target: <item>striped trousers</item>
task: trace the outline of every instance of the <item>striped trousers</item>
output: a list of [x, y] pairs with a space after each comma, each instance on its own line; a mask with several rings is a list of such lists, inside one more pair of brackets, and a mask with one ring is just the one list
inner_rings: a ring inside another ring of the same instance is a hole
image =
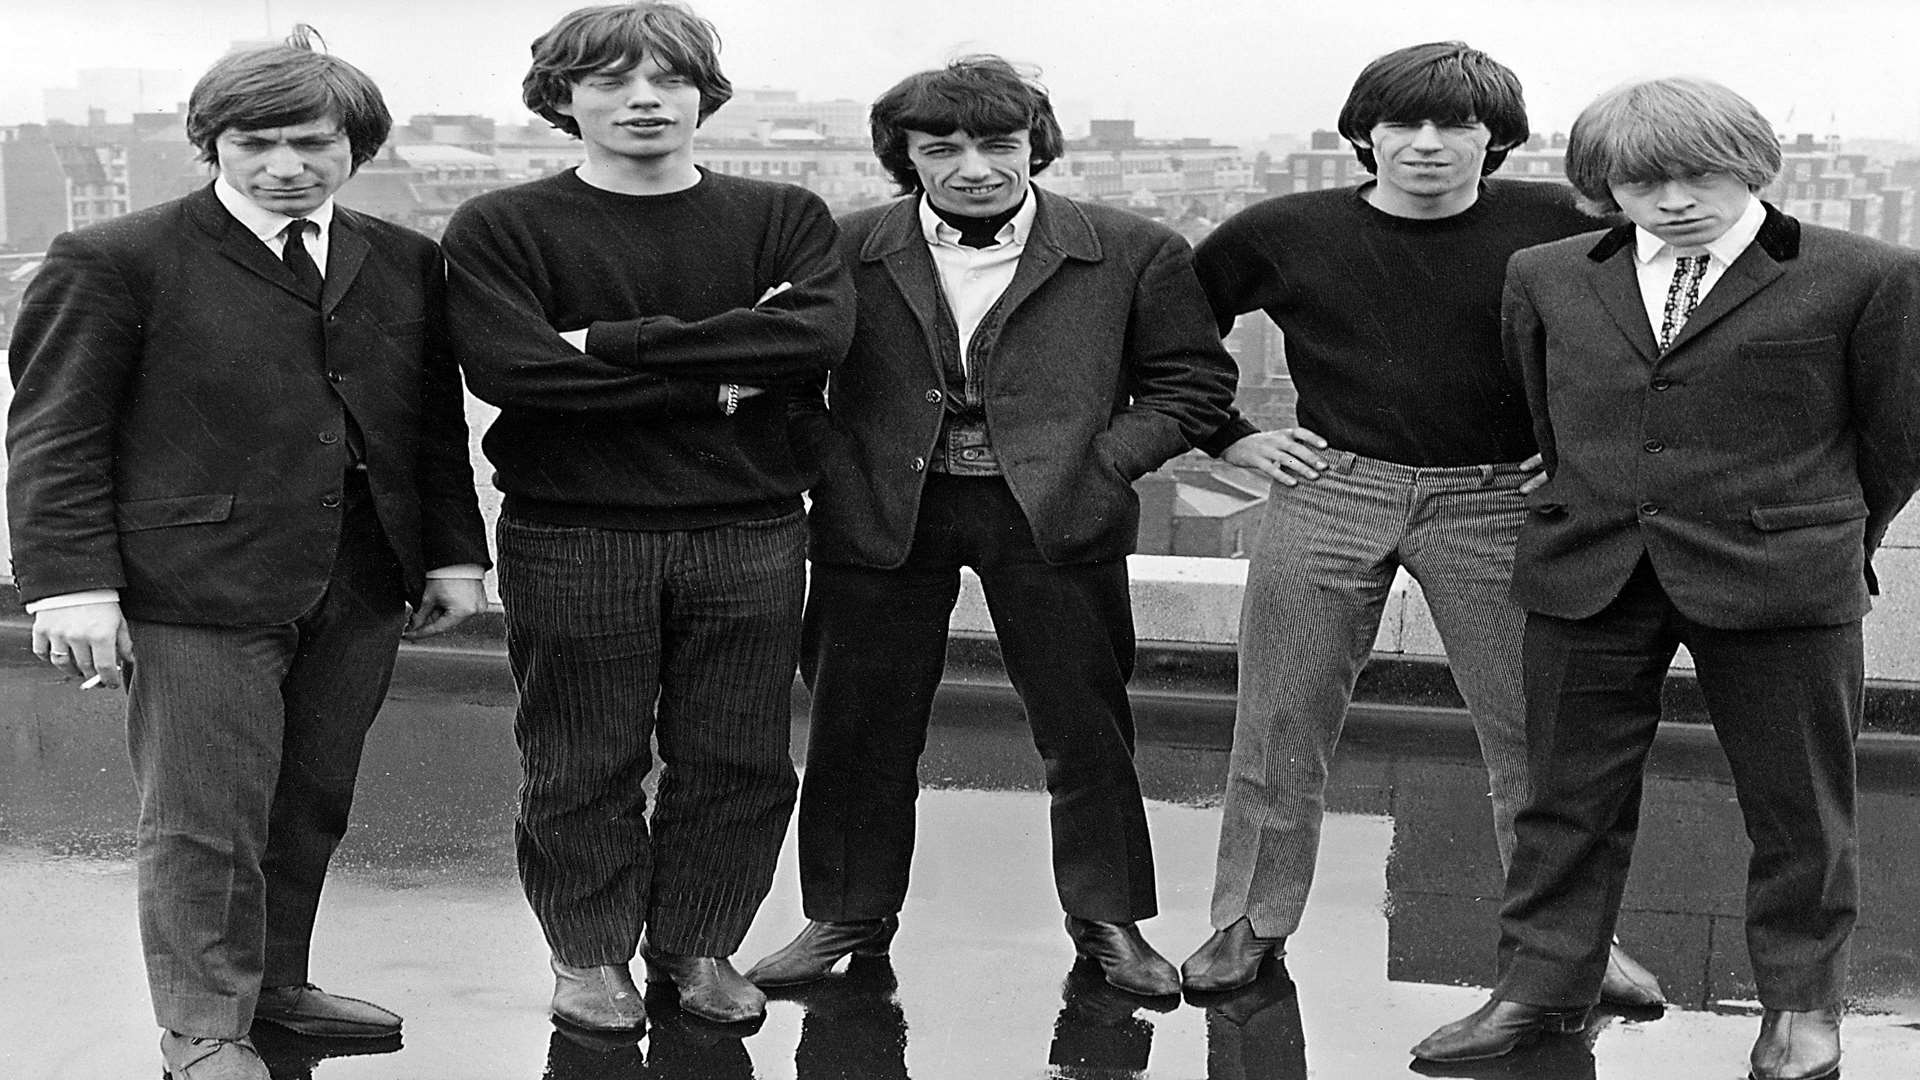
[[[687, 531], [630, 531], [545, 523], [503, 515], [498, 528], [499, 574], [510, 660], [520, 695], [515, 727], [524, 770], [515, 842], [523, 888], [557, 959], [574, 966], [624, 963], [634, 955], [642, 930], [662, 952], [725, 957], [736, 951], [770, 885], [798, 786], [789, 753], [790, 702], [805, 584], [805, 520], [799, 511], [782, 517]], [[657, 741], [661, 766], [651, 815], [644, 787]]]

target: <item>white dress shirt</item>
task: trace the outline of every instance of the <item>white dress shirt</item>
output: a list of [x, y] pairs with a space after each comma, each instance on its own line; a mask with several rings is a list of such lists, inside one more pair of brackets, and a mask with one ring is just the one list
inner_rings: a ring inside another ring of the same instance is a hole
[[958, 329], [963, 371], [969, 367], [972, 337], [979, 325], [1013, 279], [1036, 215], [1037, 200], [1030, 189], [1022, 205], [996, 235], [994, 245], [975, 249], [959, 244], [961, 232], [941, 219], [923, 193], [918, 211], [923, 235], [930, 249], [939, 281]]
[[1678, 249], [1640, 226], [1635, 226], [1635, 252], [1637, 281], [1655, 339], [1659, 338], [1678, 257], [1705, 253], [1709, 262], [1700, 282], [1698, 296], [1702, 302], [1732, 262], [1752, 244], [1765, 219], [1764, 206], [1758, 198], [1750, 195], [1744, 211], [1720, 237], [1703, 247]]
[[[217, 178], [214, 184], [216, 197], [232, 216], [264, 243], [277, 259], [282, 257], [286, 243], [284, 231], [293, 217], [263, 208], [221, 178]], [[302, 216], [317, 227], [318, 234], [309, 229], [304, 238], [304, 246], [324, 279], [326, 273], [330, 246], [330, 230], [335, 208], [333, 197], [329, 197], [312, 211]]]

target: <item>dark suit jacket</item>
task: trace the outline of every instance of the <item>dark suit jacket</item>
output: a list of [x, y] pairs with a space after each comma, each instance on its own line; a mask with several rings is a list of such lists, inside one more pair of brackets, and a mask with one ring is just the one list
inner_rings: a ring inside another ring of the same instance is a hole
[[253, 626], [291, 620], [314, 606], [327, 582], [339, 536], [349, 413], [364, 434], [369, 480], [381, 523], [398, 559], [409, 598], [418, 596], [427, 567], [488, 561], [471, 473], [459, 376], [442, 346], [440, 300], [445, 277], [435, 244], [417, 234], [340, 207], [334, 217], [323, 300], [318, 309], [299, 295], [293, 277], [272, 252], [225, 210], [209, 186], [178, 200], [57, 238], [24, 298], [9, 349], [15, 392], [8, 423], [8, 511], [16, 582], [23, 601], [90, 589], [118, 587], [126, 615], [149, 621]]
[[1645, 552], [1678, 611], [1702, 624], [1734, 630], [1829, 625], [1858, 619], [1869, 607], [1871, 556], [1890, 522], [1920, 483], [1920, 254], [1854, 235], [1801, 224], [1768, 206], [1762, 230], [1702, 301], [1666, 353], [1659, 353], [1636, 280], [1631, 225], [1524, 250], [1510, 262], [1503, 306], [1506, 355], [1521, 368], [1550, 482], [1532, 494], [1517, 548], [1513, 596], [1527, 610], [1565, 618], [1586, 618], [1609, 604]]
[[[1235, 365], [1221, 345], [1183, 238], [1163, 226], [1122, 210], [1082, 203], [1036, 189], [1037, 215], [1012, 282], [974, 333], [974, 358], [986, 365], [985, 412], [996, 455], [1044, 558], [1058, 565], [1124, 557], [1136, 544], [1139, 508], [1131, 483], [1224, 423], [1237, 381]], [[831, 374], [827, 402], [801, 394], [792, 414], [796, 438], [816, 456], [821, 476], [811, 492], [812, 553], [820, 561], [885, 568], [900, 566], [909, 554], [927, 468], [939, 436], [944, 410], [942, 356], [959, 348], [921, 229], [916, 196], [852, 214], [840, 220], [840, 250], [851, 266], [859, 299], [852, 351]]]

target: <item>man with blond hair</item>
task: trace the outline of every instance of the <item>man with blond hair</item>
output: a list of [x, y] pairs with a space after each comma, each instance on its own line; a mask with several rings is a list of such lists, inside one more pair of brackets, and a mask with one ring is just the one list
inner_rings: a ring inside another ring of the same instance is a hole
[[1534, 1035], [1580, 1031], [1596, 998], [1637, 832], [1644, 766], [1659, 721], [1661, 682], [1679, 645], [1686, 646], [1731, 773], [1753, 850], [1747, 888], [1747, 942], [1763, 1016], [1750, 1061], [1755, 1080], [1811, 1080], [1836, 1074], [1847, 949], [1857, 909], [1854, 746], [1863, 700], [1862, 620], [1875, 587], [1870, 558], [1920, 478], [1920, 254], [1847, 233], [1802, 224], [1757, 198], [1782, 163], [1774, 129], [1747, 100], [1715, 82], [1665, 77], [1606, 92], [1573, 124], [1567, 172], [1592, 210], [1625, 213], [1628, 225], [1523, 251], [1512, 259], [1503, 303], [1505, 350], [1523, 376], [1549, 481], [1530, 494], [1516, 558], [1513, 597], [1528, 611], [1523, 655], [1533, 796], [1516, 821], [1517, 844], [1502, 906], [1497, 985], [1488, 1004], [1416, 1045], [1415, 1057], [1442, 1062], [1500, 1056]]

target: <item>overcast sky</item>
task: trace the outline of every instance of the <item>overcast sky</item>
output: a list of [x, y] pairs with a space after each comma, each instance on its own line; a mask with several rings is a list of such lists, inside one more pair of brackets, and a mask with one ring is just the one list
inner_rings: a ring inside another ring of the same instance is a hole
[[[1397, 46], [1442, 38], [1462, 38], [1513, 67], [1523, 79], [1536, 131], [1564, 130], [1585, 100], [1629, 77], [1683, 72], [1717, 78], [1751, 97], [1782, 131], [1920, 140], [1920, 2], [1911, 0], [1066, 0], [706, 0], [696, 5], [723, 33], [723, 65], [737, 86], [795, 88], [805, 97], [870, 99], [902, 75], [966, 52], [991, 51], [1039, 66], [1056, 100], [1070, 116], [1133, 117], [1147, 137], [1204, 136], [1233, 141], [1331, 126], [1355, 72], [1370, 58]], [[42, 88], [73, 85], [75, 69], [92, 66], [179, 69], [184, 90], [234, 40], [283, 35], [294, 20], [315, 23], [337, 53], [366, 69], [382, 86], [397, 117], [422, 112], [473, 112], [505, 119], [523, 118], [517, 94], [530, 40], [576, 3], [527, 0], [0, 0], [0, 124], [42, 120]]]

